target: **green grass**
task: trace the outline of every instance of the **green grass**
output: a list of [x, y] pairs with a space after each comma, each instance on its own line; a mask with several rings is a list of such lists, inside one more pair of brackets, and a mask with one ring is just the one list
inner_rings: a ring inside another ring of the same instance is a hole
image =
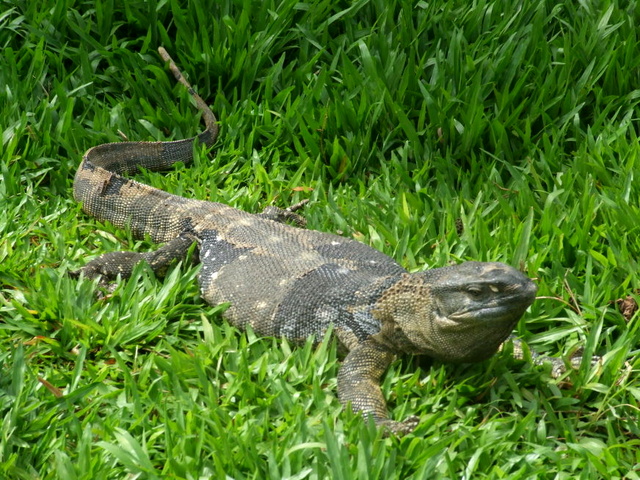
[[[626, 321], [612, 302], [639, 290], [640, 220], [640, 4], [635, 1], [455, 1], [411, 2], [404, 0], [317, 1], [88, 2], [68, 0], [30, 2], [0, 1], [0, 345], [0, 479], [219, 478], [414, 478], [552, 478], [640, 479], [640, 313]], [[511, 359], [506, 351], [479, 365], [426, 364], [407, 357], [392, 364], [382, 386], [395, 419], [417, 414], [422, 422], [413, 436], [383, 439], [373, 427], [340, 407], [335, 388], [339, 361], [334, 343], [294, 348], [285, 341], [239, 332], [220, 319], [220, 310], [202, 303], [195, 280], [197, 267], [180, 265], [159, 281], [143, 265], [106, 300], [96, 300], [92, 283], [69, 278], [68, 273], [96, 255], [118, 249], [148, 249], [153, 246], [84, 215], [71, 196], [72, 177], [86, 148], [110, 141], [169, 139], [190, 137], [202, 128], [184, 89], [175, 83], [155, 51], [163, 44], [221, 120], [221, 138], [211, 152], [200, 151], [194, 166], [161, 174], [143, 173], [136, 178], [179, 195], [220, 201], [255, 213], [270, 204], [285, 206], [309, 197], [305, 213], [310, 227], [359, 239], [387, 253], [413, 271], [470, 259], [508, 262], [538, 279], [540, 295], [516, 331], [537, 352], [563, 357], [583, 346], [586, 354], [604, 357], [598, 368], [586, 364], [561, 381], [551, 379], [548, 369]]]

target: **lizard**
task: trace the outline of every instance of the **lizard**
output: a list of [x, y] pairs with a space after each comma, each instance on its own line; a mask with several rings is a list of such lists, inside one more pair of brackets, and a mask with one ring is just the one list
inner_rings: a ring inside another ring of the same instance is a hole
[[129, 277], [138, 261], [146, 261], [160, 275], [170, 262], [183, 258], [194, 243], [201, 266], [198, 276], [201, 296], [209, 305], [230, 304], [223, 317], [241, 330], [250, 326], [257, 335], [286, 337], [296, 343], [311, 337], [318, 343], [330, 328], [345, 356], [337, 376], [338, 397], [341, 403], [371, 419], [386, 432], [401, 435], [412, 431], [419, 423], [415, 415], [399, 421], [390, 418], [380, 384], [387, 367], [398, 355], [421, 354], [446, 362], [480, 362], [494, 355], [536, 297], [537, 285], [517, 269], [502, 263], [470, 261], [451, 266], [410, 273], [388, 255], [354, 239], [304, 228], [304, 220], [294, 212], [302, 203], [284, 210], [272, 206], [256, 215], [219, 203], [176, 196], [126, 177], [143, 169], [164, 171], [177, 162], [191, 163], [196, 141], [212, 147], [219, 135], [219, 124], [211, 109], [189, 84], [164, 48], [158, 51], [179, 83], [184, 85], [201, 113], [206, 129], [194, 138], [171, 141], [141, 142], [130, 141], [101, 144], [86, 151], [75, 176], [72, 193], [87, 214], [131, 231], [136, 238], [148, 236], [162, 247], [153, 252], [110, 252], [97, 257], [74, 273], [92, 279], [111, 280]]

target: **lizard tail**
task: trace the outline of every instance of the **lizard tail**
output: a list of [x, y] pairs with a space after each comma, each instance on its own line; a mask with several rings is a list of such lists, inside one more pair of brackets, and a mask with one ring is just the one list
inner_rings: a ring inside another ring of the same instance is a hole
[[[84, 154], [83, 159], [74, 179], [74, 196], [77, 201], [82, 202], [83, 210], [101, 220], [107, 220], [121, 228], [130, 226], [137, 237], [149, 234], [157, 241], [163, 241], [174, 237], [179, 226], [173, 225], [172, 220], [179, 217], [175, 212], [170, 212], [160, 207], [167, 204], [179, 209], [192, 207], [196, 201], [177, 200], [178, 197], [123, 177], [122, 174], [134, 174], [141, 168], [155, 171], [169, 169], [177, 162], [190, 163], [193, 158], [193, 145], [196, 140], [212, 147], [218, 137], [219, 127], [215, 116], [204, 100], [199, 96], [184, 77], [164, 48], [160, 47], [158, 51], [162, 58], [169, 63], [169, 67], [178, 82], [185, 86], [194, 100], [206, 126], [205, 130], [195, 137], [182, 140], [163, 142], [121, 142], [99, 145], [90, 149]], [[150, 226], [147, 222], [139, 219], [149, 218], [150, 211], [163, 210], [155, 213], [159, 225]]]
[[216, 117], [203, 99], [195, 91], [189, 83], [184, 77], [175, 63], [168, 53], [163, 47], [159, 47], [158, 51], [163, 60], [169, 63], [169, 67], [177, 81], [186, 87], [189, 93], [195, 101], [198, 109], [202, 114], [203, 121], [207, 127], [205, 131], [198, 135], [198, 140], [210, 147], [214, 144], [218, 136], [219, 128]]

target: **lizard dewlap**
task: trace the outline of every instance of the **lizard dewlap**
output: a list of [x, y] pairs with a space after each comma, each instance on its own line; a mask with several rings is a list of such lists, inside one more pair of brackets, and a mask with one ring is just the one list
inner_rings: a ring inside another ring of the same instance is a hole
[[196, 138], [170, 142], [128, 142], [100, 145], [87, 151], [74, 179], [74, 194], [86, 213], [131, 231], [138, 238], [150, 237], [164, 246], [150, 253], [110, 252], [88, 263], [80, 270], [86, 277], [110, 279], [129, 276], [136, 262], [146, 260], [154, 271], [161, 273], [171, 261], [182, 258], [195, 242], [202, 267], [199, 276], [202, 297], [210, 304], [230, 303], [224, 317], [240, 329], [249, 324], [256, 333], [301, 341], [313, 335], [320, 340], [330, 326], [347, 354], [338, 376], [338, 392], [341, 402], [370, 417], [393, 433], [408, 433], [418, 424], [415, 416], [400, 422], [389, 419], [379, 379], [397, 354], [425, 354], [444, 361], [459, 362], [481, 361], [493, 355], [535, 298], [536, 287], [531, 280], [513, 268], [500, 263], [467, 262], [460, 265], [411, 274], [386, 255], [355, 240], [285, 224], [286, 219], [304, 223], [294, 212], [271, 207], [260, 214], [251, 214], [222, 204], [178, 197], [124, 177], [143, 168], [154, 171], [169, 168], [177, 162], [190, 163], [195, 140], [211, 146], [219, 133], [215, 116], [184, 79], [163, 48], [160, 52], [176, 77], [189, 90], [203, 116], [207, 129]]

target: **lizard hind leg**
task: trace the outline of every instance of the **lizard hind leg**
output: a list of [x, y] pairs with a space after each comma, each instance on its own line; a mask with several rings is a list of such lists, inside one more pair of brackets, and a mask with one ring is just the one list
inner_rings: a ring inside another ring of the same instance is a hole
[[184, 233], [154, 251], [143, 253], [127, 251], [108, 252], [89, 262], [78, 270], [69, 273], [76, 278], [82, 274], [85, 278], [92, 279], [100, 278], [100, 285], [111, 289], [110, 282], [116, 280], [118, 276], [125, 279], [130, 277], [135, 266], [141, 261], [146, 261], [157, 276], [163, 277], [171, 264], [184, 258], [190, 247], [196, 240], [193, 235]]

